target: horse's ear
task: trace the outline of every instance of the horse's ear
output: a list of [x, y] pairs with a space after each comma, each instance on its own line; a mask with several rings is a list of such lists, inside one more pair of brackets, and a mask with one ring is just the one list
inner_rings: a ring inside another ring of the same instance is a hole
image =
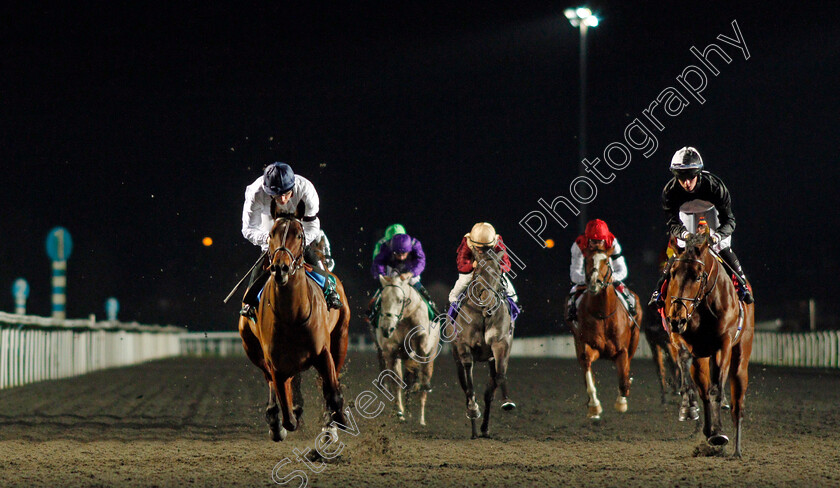
[[384, 275], [380, 275], [379, 279], [380, 281], [381, 286], [386, 286], [390, 281], [388, 277]]
[[301, 219], [304, 217], [305, 209], [305, 203], [303, 199], [301, 199], [297, 206], [296, 210], [295, 211], [295, 216], [297, 219]]

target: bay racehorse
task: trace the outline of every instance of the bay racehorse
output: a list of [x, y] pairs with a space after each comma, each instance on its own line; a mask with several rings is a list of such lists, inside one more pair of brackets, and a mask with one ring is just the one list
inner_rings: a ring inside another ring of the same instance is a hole
[[748, 364], [751, 353], [754, 328], [754, 305], [740, 303], [731, 276], [709, 248], [709, 235], [708, 228], [703, 232], [688, 237], [684, 251], [676, 257], [671, 267], [671, 274], [665, 298], [665, 311], [672, 333], [685, 343], [694, 358], [692, 375], [704, 407], [704, 433], [710, 445], [721, 446], [728, 443], [728, 437], [721, 432], [721, 403], [727, 376], [731, 384], [732, 417], [735, 428], [735, 457], [741, 457], [742, 423], [745, 394], [748, 382]]
[[[239, 329], [247, 356], [262, 371], [269, 386], [269, 399], [265, 414], [273, 441], [285, 440], [287, 432], [297, 430], [304, 405], [299, 389], [300, 373], [314, 366], [321, 377], [325, 406], [325, 429], [336, 430], [331, 424], [334, 420], [346, 425], [342, 411], [343, 401], [338, 377], [346, 357], [350, 312], [346, 295], [340, 281], [336, 278], [336, 287], [342, 301], [342, 307], [337, 310], [328, 310], [322, 289], [311, 279], [306, 276], [303, 258], [305, 238], [299, 214], [275, 217], [269, 240], [269, 266], [270, 276], [263, 290], [257, 311], [256, 322], [240, 316]], [[282, 426], [279, 420], [278, 411], [282, 414]]]
[[[616, 411], [622, 413], [628, 411], [627, 398], [630, 388], [630, 362], [638, 346], [642, 316], [642, 308], [637, 306], [635, 316], [631, 316], [619, 298], [613, 282], [610, 259], [613, 249], [606, 250], [602, 247], [584, 250], [585, 264], [586, 290], [580, 300], [578, 311], [578, 320], [569, 323], [573, 332], [577, 360], [583, 370], [589, 400], [588, 405], [588, 417], [593, 420], [598, 420], [603, 410], [599, 401], [591, 368], [594, 361], [600, 358], [610, 359], [614, 362], [618, 376], [619, 394], [614, 405]], [[637, 305], [639, 300], [635, 293], [628, 290]]]
[[[392, 277], [380, 276], [380, 282], [382, 286], [375, 337], [384, 361], [383, 371], [387, 369], [395, 372], [402, 382], [404, 375], [413, 379], [408, 386], [411, 392], [419, 391], [420, 405], [420, 425], [426, 425], [425, 408], [428, 392], [430, 392], [435, 358], [439, 352], [440, 328], [431, 326], [427, 305], [419, 293], [408, 281], [397, 276]], [[405, 420], [402, 392], [402, 388], [396, 388], [396, 415], [401, 420]]]
[[478, 438], [477, 419], [482, 416], [476, 400], [473, 378], [473, 367], [476, 362], [488, 362], [490, 379], [484, 393], [485, 417], [481, 426], [481, 436], [489, 436], [490, 409], [497, 387], [501, 388], [503, 402], [501, 408], [508, 411], [516, 408], [516, 404], [509, 399], [506, 380], [508, 364], [513, 338], [513, 328], [504, 285], [501, 280], [500, 257], [489, 250], [477, 247], [473, 250], [476, 264], [473, 276], [456, 317], [449, 325], [447, 337], [452, 337], [452, 350], [458, 372], [458, 378], [466, 397], [467, 417], [471, 420], [472, 438]]

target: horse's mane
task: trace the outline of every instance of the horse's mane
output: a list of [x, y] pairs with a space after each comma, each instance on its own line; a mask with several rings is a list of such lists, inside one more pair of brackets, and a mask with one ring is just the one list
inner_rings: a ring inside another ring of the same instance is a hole
[[699, 252], [702, 246], [708, 244], [708, 234], [704, 233], [699, 233], [697, 234], [690, 234], [688, 238], [685, 241], [685, 256], [691, 258], [699, 258], [701, 253]]

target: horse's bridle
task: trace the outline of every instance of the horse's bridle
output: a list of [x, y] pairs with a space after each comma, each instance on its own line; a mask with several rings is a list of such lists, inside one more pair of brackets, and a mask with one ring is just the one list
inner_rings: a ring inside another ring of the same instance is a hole
[[[304, 253], [305, 246], [301, 245], [300, 253], [296, 258], [289, 248], [285, 247], [287, 237], [290, 225], [286, 225], [284, 231], [280, 246], [269, 254], [269, 262], [271, 267], [275, 266], [274, 259], [280, 251], [288, 255], [291, 260], [291, 266], [289, 275], [293, 276], [297, 270], [303, 267]], [[282, 219], [301, 224], [302, 243], [306, 243], [305, 236], [305, 232], [303, 228], [302, 222], [295, 218], [289, 217], [290, 218], [279, 217], [275, 219], [275, 222]]]
[[[596, 281], [596, 283], [601, 283], [605, 287], [613, 282], [609, 279], [613, 276], [613, 269], [611, 264], [611, 260], [610, 255], [606, 257], [607, 262], [608, 272], [603, 279], [599, 278]], [[593, 270], [594, 274], [598, 272], [598, 270]], [[588, 286], [587, 291], [588, 293]]]
[[[706, 287], [709, 275], [706, 271], [703, 271], [701, 284], [696, 295], [692, 298], [677, 296], [670, 296], [671, 300], [683, 306], [688, 310], [688, 307], [685, 302], [690, 302], [692, 306], [690, 313], [687, 314], [686, 318], [686, 322], [689, 323], [693, 315], [696, 311], [700, 303], [707, 298], [715, 286], [719, 276], [719, 272], [715, 274], [715, 279], [711, 286], [707, 291]], [[689, 259], [677, 258], [673, 261], [690, 262], [696, 262], [700, 263], [701, 267], [705, 268], [706, 263], [702, 260], [698, 258]]]
[[[403, 294], [403, 298], [401, 302], [401, 309], [399, 315], [396, 316], [396, 320], [397, 322], [401, 321], [403, 315], [406, 307], [411, 301], [410, 297], [405, 295], [404, 291]], [[389, 317], [394, 316], [394, 314], [388, 313], [383, 312], [380, 305], [379, 315], [382, 316]], [[398, 288], [402, 292], [403, 290], [399, 285], [390, 284], [383, 286], [383, 292], [385, 288], [392, 287]]]

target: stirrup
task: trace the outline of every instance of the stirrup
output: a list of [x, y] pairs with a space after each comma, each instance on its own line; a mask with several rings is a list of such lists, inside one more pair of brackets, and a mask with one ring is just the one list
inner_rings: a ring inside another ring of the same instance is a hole
[[242, 316], [247, 318], [256, 319], [255, 307], [252, 307], [250, 304], [244, 303], [239, 313], [241, 317]]
[[333, 289], [325, 295], [325, 299], [328, 309], [339, 309], [342, 307], [342, 303], [339, 297], [337, 292]]

